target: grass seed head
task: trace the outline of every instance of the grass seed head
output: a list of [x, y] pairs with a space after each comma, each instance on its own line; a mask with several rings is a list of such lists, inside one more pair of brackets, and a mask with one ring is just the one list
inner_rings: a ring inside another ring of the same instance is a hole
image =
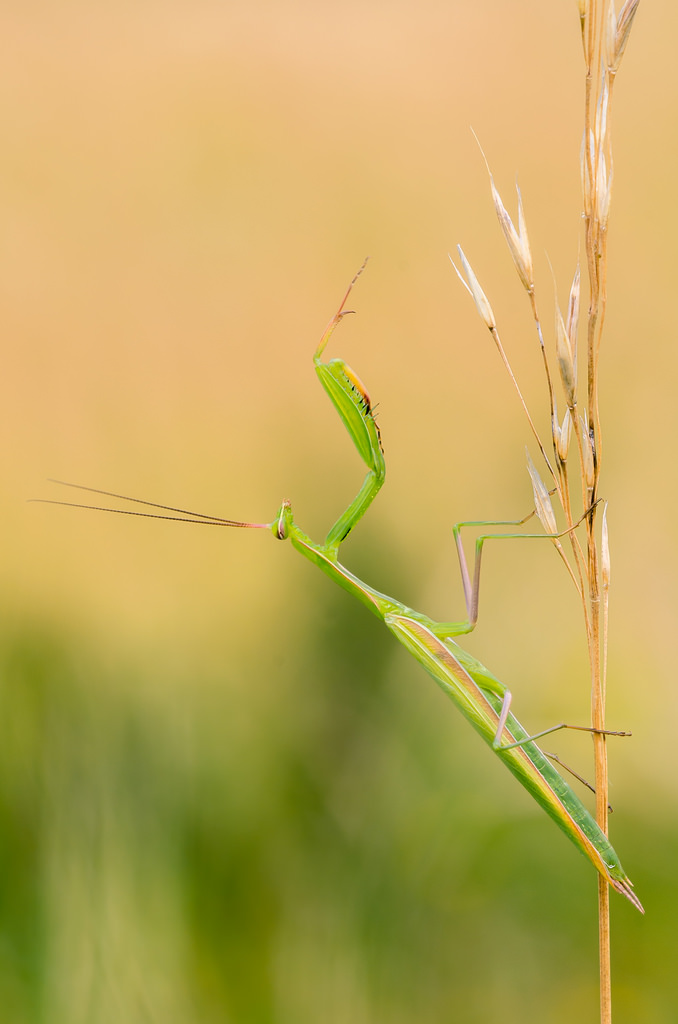
[[472, 296], [478, 312], [490, 331], [496, 329], [496, 321], [490, 304], [459, 244], [457, 248], [464, 272], [465, 279], [450, 257], [453, 266], [460, 280]]
[[520, 189], [516, 186], [518, 197], [518, 231], [515, 227], [501, 199], [492, 177], [490, 177], [491, 189], [496, 213], [522, 284], [529, 293], [533, 292], [534, 284], [532, 257], [528, 238]]
[[576, 401], [576, 377], [572, 349], [567, 330], [559, 307], [556, 303], [556, 350], [561, 378], [568, 406], [574, 408]]
[[574, 362], [576, 363], [577, 340], [580, 305], [580, 294], [581, 276], [579, 262], [577, 265], [570, 291], [567, 314], [566, 327]]
[[562, 425], [558, 425], [557, 419], [554, 420], [555, 434], [555, 445], [557, 454], [561, 463], [566, 463], [571, 436], [572, 419], [569, 407], [568, 407], [563, 418]]
[[557, 534], [557, 525], [555, 515], [548, 490], [540, 476], [532, 460], [528, 450], [527, 455], [527, 464], [532, 483], [534, 496], [535, 508], [536, 513], [545, 530], [549, 534]]
[[608, 36], [608, 51], [607, 55], [609, 72], [614, 76], [618, 71], [627, 43], [640, 0], [626, 0], [615, 22], [615, 30], [613, 40]]

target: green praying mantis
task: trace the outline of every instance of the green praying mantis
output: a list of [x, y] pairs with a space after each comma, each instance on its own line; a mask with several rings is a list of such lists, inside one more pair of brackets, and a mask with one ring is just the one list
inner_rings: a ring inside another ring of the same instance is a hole
[[477, 621], [482, 550], [486, 540], [513, 537], [559, 537], [571, 532], [578, 524], [561, 534], [489, 533], [476, 539], [474, 570], [471, 578], [460, 538], [463, 526], [518, 526], [527, 521], [461, 522], [453, 527], [468, 618], [462, 623], [438, 622], [367, 585], [337, 560], [340, 546], [371, 505], [385, 480], [385, 463], [382, 444], [369, 393], [353, 370], [340, 358], [323, 361], [324, 352], [335, 329], [349, 311], [345, 307], [357, 274], [323, 335], [314, 355], [316, 372], [368, 470], [358, 494], [332, 526], [323, 543], [314, 543], [295, 522], [290, 502], [284, 499], [274, 520], [269, 523], [249, 523], [209, 516], [77, 485], [70, 486], [178, 514], [174, 515], [121, 510], [66, 502], [51, 502], [126, 514], [240, 528], [269, 530], [277, 540], [290, 540], [294, 548], [377, 616], [439, 685], [502, 762], [606, 880], [641, 912], [645, 912], [610, 842], [585, 806], [534, 740], [563, 728], [591, 729], [562, 723], [531, 736], [511, 712], [512, 692], [481, 663], [457, 644], [454, 638], [473, 631]]

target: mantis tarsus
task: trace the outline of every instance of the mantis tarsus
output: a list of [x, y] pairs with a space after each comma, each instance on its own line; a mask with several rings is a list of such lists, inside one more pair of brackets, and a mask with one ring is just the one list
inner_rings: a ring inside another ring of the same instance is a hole
[[[452, 639], [473, 630], [477, 620], [481, 557], [485, 540], [510, 537], [548, 537], [548, 534], [485, 534], [476, 540], [474, 572], [471, 580], [460, 538], [463, 526], [517, 526], [526, 521], [456, 523], [453, 531], [458, 552], [468, 619], [462, 623], [438, 622], [365, 584], [338, 561], [338, 548], [370, 506], [385, 480], [385, 464], [380, 435], [368, 392], [358, 377], [340, 358], [324, 362], [322, 356], [332, 334], [346, 313], [345, 306], [357, 274], [323, 335], [314, 356], [315, 370], [368, 470], [360, 491], [331, 528], [323, 544], [314, 543], [295, 523], [290, 502], [285, 499], [272, 523], [249, 523], [209, 516], [135, 499], [126, 499], [178, 515], [83, 506], [126, 514], [222, 526], [270, 530], [278, 540], [290, 539], [294, 548], [370, 609], [432, 676], [503, 763], [617, 892], [626, 897], [642, 913], [643, 909], [613, 847], [585, 806], [534, 740], [562, 728], [591, 729], [562, 723], [531, 736], [511, 713], [511, 692], [483, 665]], [[122, 495], [86, 487], [81, 489], [123, 499]]]

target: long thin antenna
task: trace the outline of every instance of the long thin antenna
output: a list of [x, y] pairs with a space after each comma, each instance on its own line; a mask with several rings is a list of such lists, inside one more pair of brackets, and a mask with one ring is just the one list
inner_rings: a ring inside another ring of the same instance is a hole
[[180, 514], [176, 516], [126, 510], [51, 499], [29, 499], [38, 503], [46, 503], [134, 516], [194, 523], [204, 525], [225, 526], [239, 528], [254, 528], [269, 529], [272, 524], [266, 523], [253, 523], [233, 520], [166, 505], [87, 486], [50, 478], [50, 482], [80, 490], [103, 495], [119, 500], [132, 502]]

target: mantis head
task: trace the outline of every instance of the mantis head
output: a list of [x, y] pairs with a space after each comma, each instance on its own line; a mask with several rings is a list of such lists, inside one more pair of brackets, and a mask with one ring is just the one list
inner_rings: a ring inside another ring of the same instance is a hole
[[283, 500], [275, 521], [268, 525], [276, 539], [284, 540], [288, 538], [293, 521], [291, 506], [290, 500]]

